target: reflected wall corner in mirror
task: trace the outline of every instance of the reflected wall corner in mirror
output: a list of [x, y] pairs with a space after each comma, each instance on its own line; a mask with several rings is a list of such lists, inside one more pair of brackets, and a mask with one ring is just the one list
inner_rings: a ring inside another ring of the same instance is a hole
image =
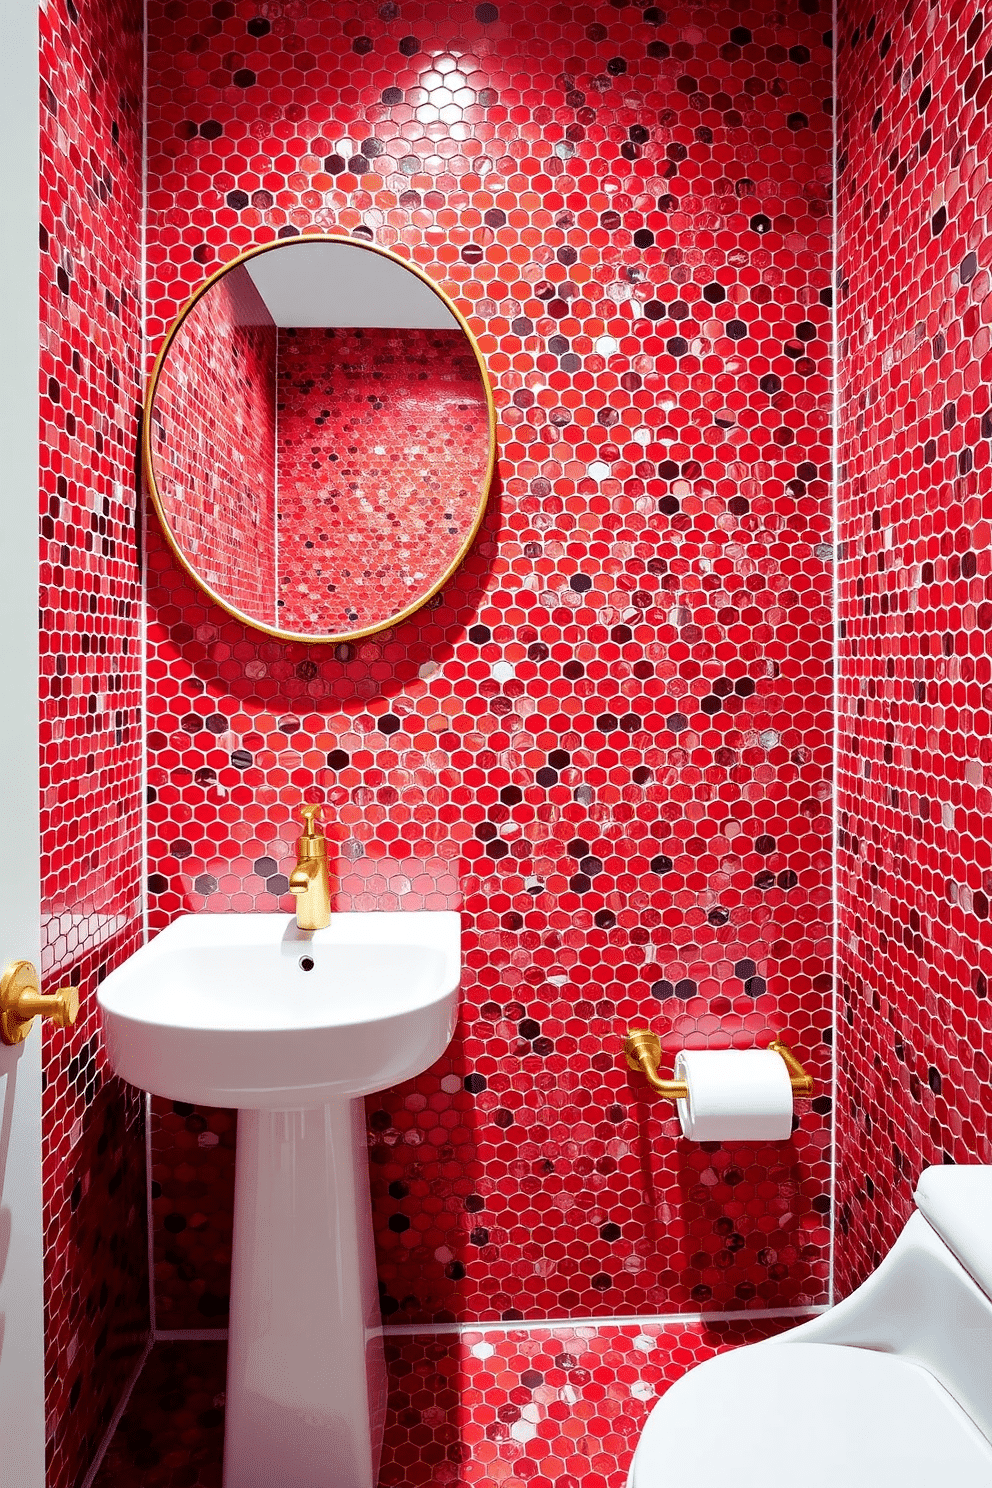
[[495, 409], [483, 356], [465, 320], [448, 296], [422, 272], [388, 250], [352, 237], [301, 235], [254, 247], [213, 275], [193, 295], [168, 333], [152, 373], [144, 411], [143, 458], [148, 488], [170, 547], [198, 586], [232, 616], [279, 639], [330, 643], [354, 640], [395, 625], [429, 601], [456, 571], [470, 549], [485, 512], [495, 461]]

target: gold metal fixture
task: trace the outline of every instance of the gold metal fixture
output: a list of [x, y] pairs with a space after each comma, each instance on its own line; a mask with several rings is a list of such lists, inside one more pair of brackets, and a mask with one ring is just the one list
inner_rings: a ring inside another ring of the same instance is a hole
[[661, 1041], [658, 1035], [647, 1029], [632, 1029], [625, 1040], [624, 1051], [627, 1065], [632, 1071], [644, 1073], [649, 1083], [663, 1098], [675, 1101], [689, 1098], [685, 1082], [661, 1078], [658, 1073], [658, 1066], [661, 1050]]
[[74, 1024], [78, 1013], [79, 999], [77, 989], [71, 985], [62, 987], [52, 994], [41, 994], [37, 969], [30, 961], [20, 960], [9, 964], [0, 980], [0, 1036], [6, 1045], [15, 1045], [25, 1040], [30, 1032], [35, 1016], [49, 1017], [59, 1028], [67, 1028]]
[[[664, 1098], [673, 1101], [689, 1099], [686, 1082], [661, 1078], [657, 1072], [661, 1051], [661, 1041], [658, 1035], [648, 1029], [631, 1029], [624, 1042], [624, 1053], [627, 1065], [633, 1071], [643, 1073], [653, 1089]], [[812, 1097], [814, 1087], [812, 1078], [805, 1070], [790, 1048], [779, 1040], [775, 1040], [767, 1047], [781, 1056], [787, 1067], [794, 1096]]]
[[289, 879], [289, 890], [297, 896], [297, 926], [305, 931], [326, 928], [330, 923], [330, 888], [326, 838], [315, 826], [314, 819], [322, 809], [320, 805], [304, 804], [300, 810], [306, 826], [297, 843], [297, 864]]
[[807, 1072], [788, 1046], [776, 1039], [768, 1047], [779, 1054], [787, 1066], [794, 1095], [802, 1097], [812, 1097], [814, 1089], [813, 1078]]

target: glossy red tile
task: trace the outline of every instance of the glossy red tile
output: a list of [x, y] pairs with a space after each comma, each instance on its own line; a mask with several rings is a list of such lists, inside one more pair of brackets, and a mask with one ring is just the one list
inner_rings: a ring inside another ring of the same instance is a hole
[[80, 1483], [102, 1439], [147, 1338], [149, 1324], [143, 1095], [111, 1075], [102, 1050], [95, 989], [105, 970], [136, 948], [133, 934], [76, 960], [71, 976], [80, 991], [81, 1013], [71, 1033], [46, 1035], [42, 1113], [45, 1276], [46, 1405], [48, 1444], [48, 1484], [53, 1488]]
[[223, 601], [239, 611], [274, 622], [276, 611], [276, 329], [247, 272], [239, 268], [224, 277], [187, 313], [158, 376], [151, 421], [150, 448], [159, 499], [174, 540], [200, 578]]
[[[519, 1488], [623, 1488], [636, 1440], [653, 1403], [686, 1370], [726, 1349], [770, 1337], [790, 1324], [777, 1319], [736, 1323], [583, 1327], [497, 1334], [429, 1335], [387, 1339], [389, 1398], [379, 1488], [419, 1484]], [[220, 1488], [226, 1345], [209, 1343], [157, 1344], [95, 1480], [95, 1488]]]
[[[823, 1299], [829, 1210], [831, 612], [830, 482], [830, 15], [807, 0], [783, 13], [524, 5], [464, 6], [185, 4], [149, 5], [149, 353], [196, 284], [249, 245], [311, 229], [353, 233], [404, 254], [446, 290], [468, 318], [488, 362], [499, 414], [498, 481], [482, 533], [462, 569], [428, 607], [396, 630], [336, 649], [279, 643], [231, 621], [193, 588], [153, 529], [149, 543], [149, 892], [154, 927], [187, 910], [292, 910], [288, 881], [302, 800], [323, 800], [337, 839], [337, 908], [457, 908], [464, 914], [466, 971], [461, 1024], [448, 1056], [423, 1078], [369, 1103], [372, 1178], [384, 1305], [389, 1316], [416, 1320], [764, 1307]], [[653, 1022], [667, 1045], [753, 1045], [785, 1032], [818, 1081], [783, 1147], [705, 1150], [682, 1144], [669, 1111], [649, 1102], [620, 1061], [620, 1036], [631, 1022]], [[206, 1253], [184, 1283], [175, 1262], [165, 1282], [177, 1316], [199, 1317], [192, 1281], [216, 1298], [225, 1290]], [[205, 1211], [178, 1177], [159, 1224]], [[174, 1176], [183, 1165], [162, 1125], [155, 1159]]]
[[109, 1074], [95, 1002], [98, 980], [136, 946], [141, 924], [141, 607], [135, 471], [136, 417], [142, 382], [140, 271], [142, 20], [140, 4], [119, 0], [78, 8], [68, 0], [54, 0], [40, 10], [41, 74], [40, 721], [42, 977], [47, 990], [71, 979], [80, 989], [80, 1014], [71, 1033], [45, 1029], [43, 1119], [48, 1485], [63, 1488], [81, 1482], [138, 1357], [148, 1325], [143, 1100]]
[[158, 1343], [154, 1346], [94, 1481], [94, 1488], [221, 1488], [222, 1474], [224, 1403], [227, 1351], [225, 1342]]
[[862, 1279], [888, 1249], [912, 1208], [912, 1189], [922, 1167], [932, 1162], [992, 1162], [990, 1074], [992, 1051], [989, 812], [990, 575], [990, 268], [988, 157], [992, 33], [977, 6], [899, 8], [888, 5], [871, 14], [841, 7], [839, 196], [839, 373], [841, 389], [839, 779], [839, 963], [842, 996], [838, 1051], [841, 1100], [838, 1116], [838, 1276], [844, 1290]]
[[236, 1113], [198, 1108], [155, 1098], [151, 1101], [151, 1205], [154, 1222], [154, 1272], [158, 1328], [168, 1330], [227, 1326], [229, 1303]]

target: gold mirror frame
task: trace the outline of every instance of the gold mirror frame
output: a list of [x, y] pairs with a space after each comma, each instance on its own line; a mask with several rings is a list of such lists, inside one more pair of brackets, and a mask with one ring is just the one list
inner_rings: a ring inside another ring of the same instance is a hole
[[[174, 556], [202, 593], [234, 619], [278, 640], [314, 645], [350, 643], [397, 626], [430, 602], [439, 593], [463, 563], [474, 542], [483, 521], [493, 481], [496, 453], [496, 412], [492, 388], [483, 354], [465, 317], [450, 296], [420, 268], [385, 247], [343, 234], [308, 233], [252, 247], [214, 272], [188, 299], [167, 333], [155, 361], [145, 399], [142, 423], [142, 466], [147, 486], [162, 530]], [[187, 558], [173, 533], [163, 506], [154, 471], [152, 455], [152, 411], [161, 374], [171, 345], [190, 313], [216, 282], [249, 259], [302, 242], [340, 243], [389, 259], [420, 279], [444, 303], [467, 338], [476, 359], [484, 391], [488, 415], [489, 445], [487, 462], [474, 521], [453, 561], [426, 594], [386, 621], [351, 632], [315, 635], [289, 631], [266, 625], [228, 603], [205, 582]]]

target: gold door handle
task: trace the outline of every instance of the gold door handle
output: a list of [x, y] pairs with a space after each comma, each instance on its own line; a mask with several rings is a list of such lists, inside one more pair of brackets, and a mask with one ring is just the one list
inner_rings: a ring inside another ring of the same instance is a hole
[[62, 987], [52, 994], [40, 993], [38, 972], [31, 962], [22, 960], [10, 963], [0, 979], [0, 1036], [5, 1044], [15, 1045], [27, 1038], [35, 1016], [49, 1017], [59, 1028], [68, 1028], [75, 1022], [79, 1007], [78, 989], [70, 985]]

